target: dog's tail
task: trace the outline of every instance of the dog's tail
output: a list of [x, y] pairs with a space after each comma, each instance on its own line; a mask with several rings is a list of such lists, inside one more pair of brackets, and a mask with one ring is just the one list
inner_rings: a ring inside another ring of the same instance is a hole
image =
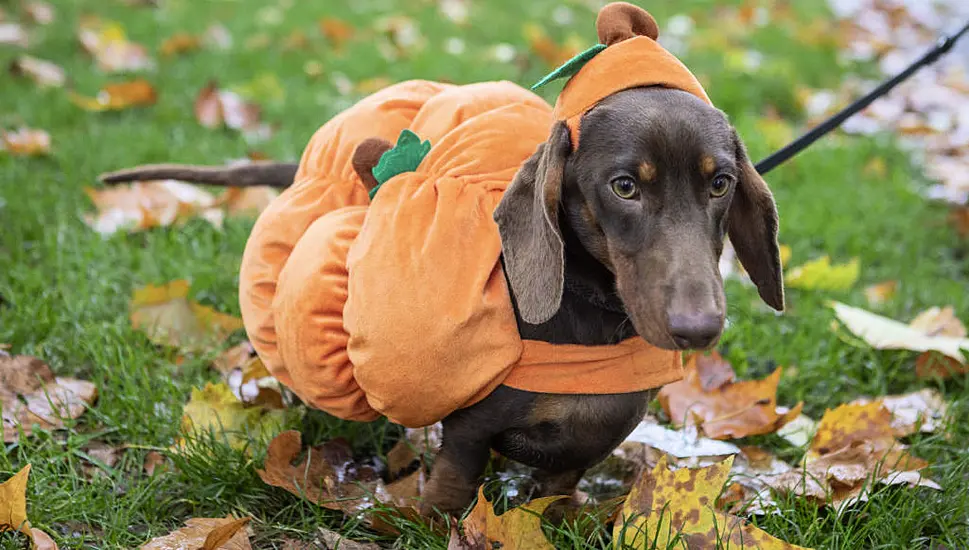
[[149, 164], [99, 175], [99, 181], [108, 184], [115, 184], [131, 182], [171, 179], [194, 183], [217, 185], [228, 187], [270, 186], [276, 188], [286, 188], [292, 185], [298, 168], [296, 163], [259, 162], [235, 166], [211, 166], [172, 164]]

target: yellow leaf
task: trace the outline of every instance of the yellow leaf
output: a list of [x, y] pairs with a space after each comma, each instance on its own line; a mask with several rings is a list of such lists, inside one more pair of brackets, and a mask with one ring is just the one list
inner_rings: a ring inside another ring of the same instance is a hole
[[792, 250], [790, 246], [781, 244], [779, 247], [779, 254], [782, 267], [786, 267], [791, 258], [792, 254]]
[[269, 410], [260, 406], [248, 407], [237, 398], [225, 383], [213, 384], [208, 382], [203, 389], [193, 388], [190, 399], [183, 409], [182, 431], [186, 433], [197, 431], [211, 431], [218, 435], [224, 435], [231, 447], [242, 450], [252, 439], [267, 439], [282, 427], [286, 418], [286, 410]]
[[969, 339], [961, 337], [927, 334], [924, 330], [857, 308], [835, 301], [831, 305], [837, 317], [847, 329], [876, 349], [899, 349], [924, 352], [936, 351], [961, 363], [967, 363], [961, 350], [969, 350]]
[[31, 537], [30, 525], [26, 513], [26, 489], [31, 465], [27, 464], [22, 469], [0, 485], [0, 532], [11, 530], [17, 530]]
[[69, 97], [72, 102], [85, 110], [98, 112], [105, 111], [118, 111], [134, 107], [149, 106], [155, 104], [157, 100], [157, 94], [153, 86], [143, 78], [126, 82], [106, 85], [95, 97], [82, 96], [72, 91], [69, 92]]
[[785, 276], [785, 284], [790, 287], [811, 290], [845, 290], [851, 288], [859, 278], [860, 272], [860, 263], [857, 257], [844, 264], [832, 265], [827, 255], [791, 269]]
[[178, 280], [162, 286], [149, 285], [134, 292], [130, 308], [130, 318], [133, 327], [146, 333], [151, 342], [161, 345], [168, 345], [194, 351], [202, 351], [215, 342], [223, 341], [230, 333], [243, 327], [241, 319], [188, 300], [188, 281]]
[[479, 488], [477, 503], [463, 522], [463, 536], [452, 530], [450, 548], [467, 548], [471, 549], [484, 548], [500, 548], [504, 550], [554, 550], [541, 529], [542, 515], [551, 504], [569, 497], [563, 496], [553, 496], [536, 499], [524, 505], [510, 510], [499, 516], [495, 515], [492, 504], [485, 499], [483, 488]]
[[729, 475], [734, 460], [733, 456], [706, 468], [669, 470], [665, 454], [653, 470], [646, 469], [627, 497], [620, 518], [615, 522], [613, 538], [616, 550], [631, 548], [669, 548], [674, 541], [685, 542], [688, 548], [718, 548], [727, 546], [766, 550], [803, 548], [777, 539], [757, 527], [747, 524], [740, 518], [715, 510], [715, 503]]

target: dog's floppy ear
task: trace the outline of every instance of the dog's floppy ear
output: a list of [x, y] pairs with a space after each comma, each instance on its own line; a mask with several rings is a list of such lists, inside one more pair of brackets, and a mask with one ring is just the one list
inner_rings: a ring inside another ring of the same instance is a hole
[[738, 258], [758, 290], [760, 296], [769, 306], [778, 311], [784, 311], [783, 275], [777, 238], [778, 230], [778, 215], [772, 193], [749, 159], [745, 148], [735, 131], [734, 136], [739, 173], [739, 181], [731, 203], [728, 215], [728, 234]]
[[548, 140], [524, 163], [507, 189], [494, 213], [501, 239], [506, 273], [522, 319], [529, 324], [540, 324], [551, 318], [560, 307], [564, 281], [564, 246], [559, 227], [558, 216], [566, 159], [571, 149], [568, 127], [560, 121], [553, 126]]

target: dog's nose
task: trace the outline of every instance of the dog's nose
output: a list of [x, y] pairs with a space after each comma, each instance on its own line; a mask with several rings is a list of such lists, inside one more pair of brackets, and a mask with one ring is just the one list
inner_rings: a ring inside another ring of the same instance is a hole
[[703, 349], [711, 345], [718, 337], [722, 328], [721, 315], [713, 313], [700, 313], [696, 314], [670, 314], [669, 321], [669, 332], [677, 346], [684, 349]]

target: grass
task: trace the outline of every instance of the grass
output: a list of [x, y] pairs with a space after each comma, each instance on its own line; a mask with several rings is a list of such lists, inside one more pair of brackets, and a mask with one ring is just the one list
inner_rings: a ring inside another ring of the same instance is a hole
[[[178, 59], [158, 58], [158, 71], [148, 76], [160, 93], [157, 106], [111, 114], [89, 114], [70, 103], [64, 90], [39, 90], [27, 81], [5, 77], [0, 92], [0, 126], [25, 124], [51, 132], [54, 154], [38, 160], [0, 156], [0, 339], [18, 353], [43, 357], [59, 375], [90, 379], [100, 388], [98, 404], [65, 431], [43, 433], [6, 445], [0, 461], [2, 479], [31, 462], [28, 512], [32, 524], [52, 534], [63, 548], [130, 548], [181, 526], [185, 518], [248, 514], [254, 517], [254, 548], [278, 548], [280, 536], [301, 538], [323, 525], [358, 538], [377, 538], [359, 524], [263, 484], [256, 474], [264, 449], [257, 445], [252, 457], [213, 439], [199, 439], [171, 471], [148, 478], [140, 467], [149, 448], [167, 448], [177, 436], [181, 409], [191, 390], [218, 376], [207, 366], [211, 356], [188, 357], [178, 365], [174, 351], [158, 348], [129, 326], [126, 307], [133, 288], [190, 278], [194, 299], [236, 315], [237, 268], [252, 221], [229, 219], [221, 232], [198, 220], [181, 227], [103, 238], [87, 228], [81, 215], [92, 210], [83, 191], [101, 172], [140, 163], [166, 161], [218, 163], [245, 155], [248, 145], [235, 133], [206, 130], [194, 121], [190, 105], [201, 86], [213, 76], [225, 84], [244, 84], [269, 75], [280, 83], [283, 97], [262, 100], [266, 119], [280, 126], [272, 139], [258, 148], [276, 159], [296, 159], [314, 129], [359, 97], [340, 95], [330, 79], [340, 74], [354, 82], [376, 77], [443, 79], [460, 83], [504, 78], [529, 86], [551, 68], [531, 53], [524, 64], [487, 61], [487, 48], [504, 41], [527, 53], [522, 23], [541, 23], [557, 41], [574, 34], [590, 45], [594, 12], [584, 2], [560, 0], [472, 2], [471, 25], [462, 28], [439, 16], [433, 2], [286, 2], [169, 0], [156, 9], [106, 2], [57, 0], [55, 23], [34, 29], [30, 53], [65, 66], [76, 90], [92, 96], [102, 85], [122, 78], [100, 74], [76, 43], [75, 28], [81, 14], [93, 13], [122, 22], [131, 38], [153, 49], [175, 32], [201, 33], [216, 20], [230, 29], [236, 42], [229, 52], [204, 50]], [[792, 247], [794, 265], [827, 253], [836, 261], [859, 257], [863, 280], [846, 293], [788, 291], [789, 312], [777, 317], [760, 304], [752, 289], [728, 282], [729, 324], [723, 347], [742, 377], [762, 376], [776, 365], [785, 365], [778, 401], [788, 405], [802, 399], [811, 416], [859, 396], [911, 391], [925, 386], [941, 388], [959, 419], [942, 434], [914, 436], [913, 453], [929, 460], [942, 492], [888, 488], [843, 517], [796, 499], [783, 500], [784, 514], [753, 519], [760, 527], [789, 542], [816, 548], [964, 548], [969, 536], [969, 422], [969, 390], [965, 378], [945, 381], [915, 379], [912, 353], [871, 351], [839, 339], [829, 330], [833, 315], [824, 302], [833, 298], [866, 308], [863, 286], [889, 279], [900, 280], [897, 297], [875, 311], [903, 320], [930, 306], [952, 304], [962, 319], [969, 310], [969, 245], [946, 226], [944, 209], [920, 198], [919, 186], [925, 184], [889, 136], [854, 137], [831, 135], [769, 176], [781, 213], [781, 241]], [[748, 31], [722, 22], [712, 7], [732, 2], [658, 0], [647, 4], [663, 27], [669, 16], [686, 11], [698, 25], [686, 61], [703, 79], [714, 102], [729, 114], [756, 160], [783, 144], [765, 132], [761, 122], [769, 105], [795, 125], [804, 123], [795, 92], [801, 87], [834, 87], [852, 68], [838, 65], [833, 37], [799, 30], [830, 28], [822, 3], [796, 3], [797, 24], [774, 24]], [[339, 17], [359, 28], [369, 28], [376, 17], [402, 12], [416, 19], [429, 46], [410, 57], [389, 63], [369, 40], [355, 40], [338, 54], [318, 35], [316, 21], [325, 16]], [[384, 451], [401, 432], [384, 421], [366, 425], [339, 422], [317, 411], [296, 425], [310, 444], [343, 434], [362, 452]], [[83, 475], [82, 448], [91, 440], [134, 445], [113, 468], [90, 480]], [[547, 528], [557, 548], [607, 548], [611, 529], [587, 524]], [[396, 548], [445, 548], [448, 542], [418, 525], [405, 523]], [[749, 47], [765, 53], [760, 69], [745, 71], [737, 67], [735, 53]], [[309, 48], [288, 51], [278, 45], [296, 28], [310, 36]], [[442, 45], [450, 37], [462, 37], [467, 49], [461, 55], [444, 54]], [[571, 23], [550, 23], [548, 15], [562, 5], [572, 10]], [[323, 79], [312, 79], [302, 69], [309, 59], [323, 63]], [[0, 65], [6, 66], [18, 51], [0, 46]], [[283, 16], [276, 26], [260, 22], [268, 9]], [[9, 17], [20, 17], [18, 3], [2, 3]], [[0, 547], [19, 547], [12, 535], [0, 535]], [[246, 42], [264, 34], [270, 38], [267, 48]], [[885, 165], [883, 174], [867, 169], [876, 158]], [[784, 451], [778, 440], [767, 438], [768, 446]], [[543, 93], [552, 101], [556, 86]]]

